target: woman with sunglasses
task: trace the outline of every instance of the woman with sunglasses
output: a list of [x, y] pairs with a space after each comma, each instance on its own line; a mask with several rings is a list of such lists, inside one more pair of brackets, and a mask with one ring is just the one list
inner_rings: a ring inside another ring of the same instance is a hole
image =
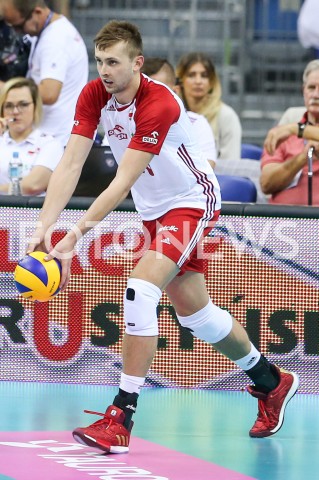
[[13, 156], [14, 152], [18, 152], [21, 166], [20, 194], [25, 195], [43, 195], [47, 188], [51, 175], [63, 153], [63, 147], [60, 142], [38, 128], [42, 112], [42, 104], [37, 85], [31, 78], [16, 77], [6, 82], [0, 92], [0, 194], [10, 194], [11, 183], [9, 171], [10, 162]]

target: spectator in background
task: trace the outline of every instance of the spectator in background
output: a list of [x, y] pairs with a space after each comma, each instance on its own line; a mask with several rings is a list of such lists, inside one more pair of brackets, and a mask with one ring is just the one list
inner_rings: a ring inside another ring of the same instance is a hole
[[181, 91], [181, 97], [188, 110], [204, 115], [208, 121], [213, 131], [216, 144], [217, 155], [217, 159], [232, 159], [236, 160], [241, 158], [241, 150], [242, 130], [239, 118], [235, 111], [221, 100], [221, 85], [214, 66], [207, 54], [194, 52], [186, 54], [180, 58], [176, 69], [177, 77]]
[[299, 13], [297, 23], [297, 31], [299, 40], [301, 44], [304, 48], [314, 48], [316, 51], [316, 56], [318, 56], [319, 48], [319, 31], [318, 27], [319, 11], [319, 4], [318, 0], [304, 0]]
[[20, 189], [22, 195], [40, 195], [46, 191], [51, 175], [63, 153], [63, 147], [57, 140], [38, 129], [42, 111], [42, 104], [37, 85], [32, 79], [17, 77], [5, 83], [0, 93], [0, 150], [1, 154], [0, 163], [0, 194], [10, 193], [10, 187], [9, 166], [13, 152], [18, 152], [22, 167]]
[[72, 126], [76, 102], [80, 92], [88, 79], [88, 56], [85, 44], [79, 33], [67, 18], [50, 10], [44, 0], [3, 0], [3, 18], [14, 28], [37, 38], [32, 45], [27, 76], [33, 78], [38, 85], [43, 104], [43, 117], [41, 128], [58, 139], [65, 146], [68, 140]]
[[285, 140], [291, 136], [298, 136], [299, 131], [303, 127], [302, 133], [302, 139], [307, 140], [319, 141], [319, 130], [318, 126], [312, 125], [308, 123], [305, 123], [304, 128], [302, 123], [300, 128], [299, 121], [298, 123], [285, 124], [272, 128], [268, 133], [264, 143], [264, 147], [267, 152], [271, 155], [275, 153], [277, 147]]
[[[205, 117], [194, 112], [188, 111], [187, 112], [193, 126], [193, 131], [202, 151], [213, 168], [215, 167], [216, 159], [216, 150], [214, 137], [211, 129]], [[154, 57], [145, 58], [141, 71], [153, 79], [162, 82], [174, 91], [176, 91], [176, 80], [174, 68], [165, 58]]]
[[308, 205], [308, 170], [307, 163], [309, 147], [315, 147], [313, 167], [313, 183], [318, 186], [313, 189], [313, 205], [319, 205], [319, 144], [313, 133], [319, 128], [319, 60], [313, 60], [306, 66], [303, 76], [303, 93], [305, 105], [305, 113], [298, 123], [294, 125], [287, 125], [276, 127], [270, 130], [265, 141], [265, 148], [261, 161], [261, 174], [260, 181], [263, 192], [271, 195], [269, 202], [279, 204]]
[[17, 76], [25, 76], [28, 68], [28, 60], [30, 49], [30, 42], [20, 36], [10, 27], [6, 24], [2, 17], [1, 2], [0, 4], [0, 89], [5, 81]]

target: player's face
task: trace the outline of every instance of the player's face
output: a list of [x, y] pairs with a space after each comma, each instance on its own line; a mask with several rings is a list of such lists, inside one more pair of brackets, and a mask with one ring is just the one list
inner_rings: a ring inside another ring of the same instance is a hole
[[10, 135], [14, 138], [20, 135], [26, 137], [33, 130], [34, 114], [35, 107], [34, 105], [31, 93], [28, 87], [25, 86], [20, 88], [14, 88], [9, 91], [3, 105], [3, 113], [5, 118], [11, 120], [8, 125]]
[[183, 79], [184, 95], [185, 93], [186, 98], [189, 97], [199, 100], [205, 96], [209, 91], [211, 87], [207, 71], [206, 70], [202, 63], [199, 62], [192, 65], [187, 72]]
[[[307, 79], [304, 85], [303, 92], [304, 97], [305, 105], [309, 114], [314, 119], [315, 123], [319, 123], [319, 69], [315, 70], [309, 74]], [[310, 122], [313, 119], [310, 118]]]
[[[127, 50], [127, 45], [123, 42], [119, 42], [113, 46], [104, 50], [95, 49], [95, 56], [97, 64], [97, 69], [101, 79], [107, 92], [116, 96], [117, 100], [121, 103], [129, 102], [134, 96], [139, 84], [140, 79], [139, 74], [140, 69], [143, 63], [143, 56], [138, 56], [133, 59], [129, 57]], [[133, 97], [131, 98], [132, 93]]]

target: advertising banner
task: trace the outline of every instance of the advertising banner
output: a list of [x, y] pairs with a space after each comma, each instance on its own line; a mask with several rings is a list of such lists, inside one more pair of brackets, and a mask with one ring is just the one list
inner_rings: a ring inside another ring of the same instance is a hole
[[[67, 290], [46, 303], [32, 303], [18, 295], [13, 278], [13, 272], [18, 260], [24, 256], [27, 243], [34, 229], [39, 212], [37, 208], [1, 207], [0, 212], [0, 380], [99, 384], [118, 385], [121, 368], [121, 341], [124, 331], [122, 299], [130, 272], [147, 247], [147, 239], [143, 238], [141, 220], [136, 212], [114, 211], [79, 241], [72, 263], [71, 279]], [[214, 303], [227, 310], [246, 327], [252, 341], [269, 359], [284, 368], [292, 369], [301, 375], [300, 393], [319, 393], [317, 381], [319, 353], [319, 301], [318, 294], [319, 272], [317, 257], [319, 219], [261, 217], [248, 217], [222, 215], [210, 236], [205, 239], [201, 247], [208, 289]], [[222, 356], [209, 345], [193, 337], [190, 332], [179, 326], [175, 313], [164, 292], [158, 308], [158, 315], [160, 332], [157, 353], [146, 381], [149, 386], [190, 388], [241, 389], [247, 384], [247, 377], [230, 361]], [[52, 236], [55, 244], [84, 212], [80, 210], [64, 210]]]

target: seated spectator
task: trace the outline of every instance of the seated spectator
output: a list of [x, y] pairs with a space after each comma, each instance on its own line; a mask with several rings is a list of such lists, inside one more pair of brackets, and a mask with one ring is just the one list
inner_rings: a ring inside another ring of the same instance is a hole
[[29, 69], [26, 75], [33, 79], [38, 85], [43, 104], [43, 117], [41, 129], [59, 139], [64, 147], [69, 138], [73, 123], [76, 101], [81, 91], [88, 79], [88, 56], [86, 47], [80, 34], [66, 17], [55, 12], [49, 8], [44, 0], [2, 0], [3, 16], [4, 20], [15, 29], [36, 38], [32, 45], [29, 60]]
[[[278, 146], [285, 140], [292, 135], [298, 136], [299, 130], [300, 128], [299, 123], [294, 123], [279, 125], [271, 129], [268, 133], [266, 138], [264, 142], [264, 147], [266, 151], [270, 154], [274, 154]], [[317, 125], [306, 124], [302, 128], [302, 139], [307, 140], [319, 141], [319, 129]]]
[[181, 91], [181, 96], [188, 110], [204, 115], [208, 121], [212, 129], [216, 143], [217, 159], [240, 159], [241, 155], [242, 131], [241, 124], [238, 116], [231, 106], [225, 104], [221, 99], [222, 94], [221, 85], [214, 66], [210, 59], [206, 54], [193, 52], [185, 55], [180, 58], [176, 69], [177, 77]]
[[51, 175], [63, 153], [63, 147], [57, 140], [37, 128], [41, 119], [42, 103], [37, 86], [33, 80], [21, 77], [17, 77], [6, 82], [0, 93], [0, 150], [1, 154], [0, 169], [0, 194], [10, 193], [11, 182], [9, 175], [9, 166], [14, 152], [18, 152], [21, 163], [21, 172], [20, 191], [22, 195], [41, 195], [46, 191]]
[[[211, 129], [205, 117], [194, 112], [187, 111], [189, 117], [191, 121], [196, 138], [204, 154], [212, 167], [213, 169], [215, 167], [216, 159], [216, 150], [214, 137]], [[162, 82], [174, 91], [176, 91], [176, 79], [173, 66], [164, 58], [153, 57], [145, 58], [145, 60], [141, 72], [153, 79]]]
[[[319, 183], [319, 144], [318, 140], [319, 120], [319, 60], [313, 60], [306, 66], [303, 76], [303, 94], [305, 105], [305, 113], [298, 123], [275, 127], [269, 131], [265, 141], [265, 147], [261, 161], [261, 174], [260, 181], [263, 192], [271, 195], [269, 202], [279, 204], [308, 205], [308, 151], [310, 147], [314, 147], [313, 178], [314, 184]], [[314, 188], [312, 204], [319, 205], [319, 188]]]

